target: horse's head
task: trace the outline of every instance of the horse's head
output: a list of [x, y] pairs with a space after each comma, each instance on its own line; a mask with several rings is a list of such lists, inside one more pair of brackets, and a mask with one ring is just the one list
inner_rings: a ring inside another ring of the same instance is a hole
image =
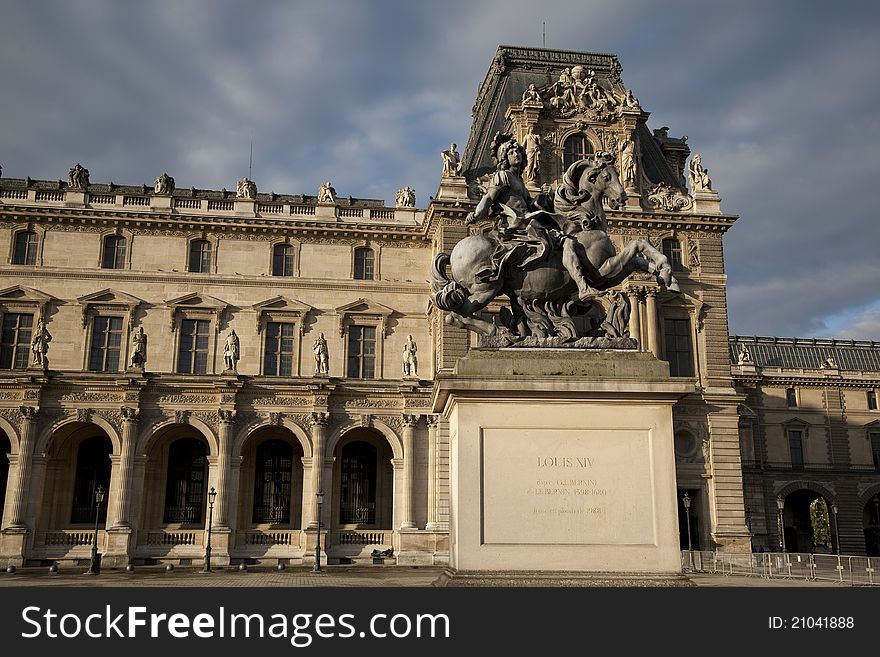
[[572, 164], [564, 175], [562, 183], [557, 189], [554, 205], [557, 211], [564, 213], [595, 215], [604, 216], [602, 209], [602, 199], [607, 198], [612, 209], [618, 209], [625, 204], [627, 197], [615, 166], [615, 156], [605, 152], [598, 152]]
[[611, 208], [616, 210], [624, 206], [627, 198], [626, 194], [615, 165], [615, 157], [607, 152], [598, 152], [585, 160], [589, 163], [584, 170], [578, 182], [581, 189], [589, 191], [591, 198], [601, 199], [602, 197], [607, 198]]

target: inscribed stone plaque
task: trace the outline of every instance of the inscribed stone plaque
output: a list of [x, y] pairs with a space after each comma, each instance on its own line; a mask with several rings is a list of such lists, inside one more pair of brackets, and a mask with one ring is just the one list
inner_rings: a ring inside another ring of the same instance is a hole
[[583, 429], [483, 428], [481, 444], [482, 544], [646, 545], [656, 543], [656, 533], [651, 435], [649, 430]]

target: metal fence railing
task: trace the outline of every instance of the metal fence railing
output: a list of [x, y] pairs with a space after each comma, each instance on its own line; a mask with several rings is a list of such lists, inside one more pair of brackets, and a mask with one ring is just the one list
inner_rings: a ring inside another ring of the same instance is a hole
[[770, 579], [800, 579], [810, 581], [831, 581], [850, 586], [880, 586], [880, 557], [795, 553], [759, 553], [743, 554], [685, 550], [680, 553], [684, 572], [695, 572], [728, 575], [754, 576]]

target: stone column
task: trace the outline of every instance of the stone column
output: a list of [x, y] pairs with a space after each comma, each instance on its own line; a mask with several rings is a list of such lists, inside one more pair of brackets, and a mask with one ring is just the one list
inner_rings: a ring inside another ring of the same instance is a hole
[[419, 418], [418, 415], [403, 414], [403, 430], [402, 431], [404, 456], [403, 463], [403, 494], [402, 498], [403, 515], [400, 529], [415, 529], [414, 516], [414, 497], [413, 493], [415, 470], [415, 428]]
[[130, 503], [135, 450], [138, 436], [139, 418], [139, 409], [123, 406], [121, 412], [123, 417], [122, 430], [122, 442], [118, 470], [114, 475], [118, 478], [117, 482], [118, 498], [115, 510], [115, 518], [108, 518], [107, 527], [131, 527]]
[[436, 531], [440, 528], [437, 519], [437, 465], [438, 457], [437, 452], [438, 448], [437, 441], [438, 415], [427, 415], [426, 419], [428, 431], [428, 470], [427, 493], [427, 519], [426, 530], [431, 531]]
[[638, 341], [638, 350], [643, 351], [646, 349], [642, 343], [640, 315], [640, 297], [637, 289], [631, 288], [626, 291], [630, 305], [630, 326], [629, 328], [631, 337]]
[[10, 501], [9, 524], [9, 529], [24, 529], [28, 493], [36, 427], [39, 417], [39, 408], [31, 406], [22, 406], [19, 408], [21, 415], [18, 461], [15, 476], [11, 486], [12, 496]]
[[[323, 473], [324, 469], [326, 432], [329, 416], [327, 412], [312, 412], [310, 419], [312, 434], [313, 451], [312, 460], [312, 499], [309, 505], [311, 510], [308, 528], [317, 530], [318, 522], [317, 493], [323, 491]], [[328, 497], [323, 505], [326, 508], [330, 501]], [[328, 491], [324, 491], [326, 496]]]
[[656, 298], [659, 291], [655, 288], [647, 288], [646, 293], [647, 336], [648, 349], [657, 357], [660, 357], [659, 348], [658, 319], [656, 303]]
[[230, 462], [236, 411], [221, 409], [218, 412], [219, 420], [219, 448], [217, 462], [217, 469], [216, 484], [217, 496], [213, 516], [213, 525], [219, 527], [229, 527], [228, 515], [229, 501]]

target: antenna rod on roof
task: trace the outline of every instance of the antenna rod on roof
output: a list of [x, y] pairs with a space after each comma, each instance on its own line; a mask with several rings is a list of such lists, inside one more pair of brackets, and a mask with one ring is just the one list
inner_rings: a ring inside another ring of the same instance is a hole
[[253, 136], [252, 134], [250, 145], [249, 169], [248, 179], [252, 179], [252, 172], [253, 150]]
[[546, 48], [546, 22], [542, 20], [542, 47]]

